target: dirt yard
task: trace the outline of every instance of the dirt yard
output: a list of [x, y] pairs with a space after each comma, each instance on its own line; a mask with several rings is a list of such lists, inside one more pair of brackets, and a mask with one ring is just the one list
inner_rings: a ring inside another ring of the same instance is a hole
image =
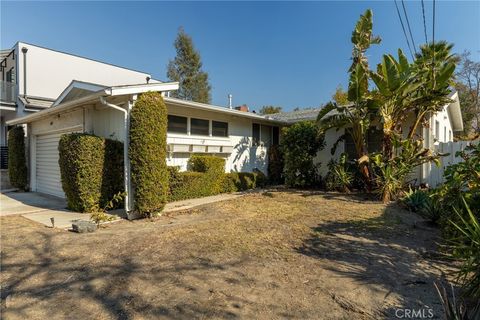
[[80, 234], [44, 227], [17, 216], [1, 217], [1, 310], [3, 319], [224, 319], [395, 319], [396, 309], [433, 309], [435, 318], [441, 318], [441, 307], [433, 283], [442, 280], [452, 269], [435, 250], [439, 232], [414, 215], [395, 206], [387, 207], [377, 202], [365, 201], [362, 197], [320, 193], [275, 191], [248, 195], [234, 200], [209, 205], [174, 216], [133, 222], [124, 221], [110, 225], [92, 234]]

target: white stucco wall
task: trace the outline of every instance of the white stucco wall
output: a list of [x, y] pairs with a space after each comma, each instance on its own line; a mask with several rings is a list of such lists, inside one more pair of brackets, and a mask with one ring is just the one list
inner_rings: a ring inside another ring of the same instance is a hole
[[316, 164], [320, 164], [318, 168], [318, 172], [323, 178], [327, 174], [328, 170], [328, 163], [332, 158], [338, 160], [343, 152], [345, 152], [344, 142], [338, 143], [337, 147], [334, 154], [331, 154], [331, 150], [337, 140], [340, 136], [344, 134], [344, 129], [337, 130], [335, 129], [329, 129], [325, 134], [325, 146], [322, 150], [318, 152], [316, 157], [314, 161]]
[[150, 74], [131, 70], [88, 59], [19, 42], [16, 47], [18, 67], [17, 74], [20, 94], [23, 94], [24, 86], [24, 66], [23, 62], [24, 56], [21, 50], [25, 46], [28, 50], [27, 55], [27, 95], [54, 99], [58, 97], [63, 90], [69, 85], [72, 80], [77, 80], [101, 84], [109, 86], [127, 84], [135, 84], [146, 83], [146, 78]]

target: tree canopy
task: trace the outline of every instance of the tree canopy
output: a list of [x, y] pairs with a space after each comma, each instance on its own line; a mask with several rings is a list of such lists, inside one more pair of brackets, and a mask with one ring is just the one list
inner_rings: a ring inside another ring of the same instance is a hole
[[180, 28], [176, 39], [174, 45], [177, 53], [175, 58], [168, 63], [167, 76], [171, 81], [179, 81], [179, 89], [171, 94], [172, 96], [177, 98], [205, 103], [210, 103], [211, 99], [211, 87], [208, 80], [208, 73], [202, 70], [202, 63], [200, 53], [195, 49], [192, 38], [187, 34], [185, 32], [183, 28]]
[[265, 115], [270, 114], [274, 114], [282, 112], [282, 107], [278, 106], [275, 106], [269, 105], [267, 106], [263, 106], [259, 111], [260, 114]]

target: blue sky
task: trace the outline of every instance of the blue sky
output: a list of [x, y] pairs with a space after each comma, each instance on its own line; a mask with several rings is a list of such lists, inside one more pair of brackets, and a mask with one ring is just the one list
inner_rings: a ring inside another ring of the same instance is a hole
[[[175, 55], [173, 44], [178, 28], [182, 26], [193, 37], [196, 47], [200, 52], [212, 85], [212, 103], [226, 106], [228, 93], [232, 93], [236, 106], [245, 103], [254, 109], [267, 105], [277, 105], [289, 110], [298, 107], [316, 107], [329, 100], [339, 83], [346, 87], [351, 54], [350, 34], [359, 15], [370, 7], [374, 13], [374, 32], [382, 37], [382, 44], [371, 49], [368, 53], [372, 64], [377, 63], [383, 53], [395, 53], [398, 47], [408, 51], [393, 0], [384, 1], [252, 2], [11, 2], [1, 1], [1, 48], [9, 48], [18, 40], [40, 45], [148, 72], [158, 79], [166, 80], [166, 65]], [[436, 14], [436, 38], [455, 43], [455, 52], [471, 51], [475, 60], [480, 60], [480, 1], [437, 1]], [[421, 1], [404, 1], [417, 46], [424, 41]], [[432, 1], [425, 1], [428, 38], [432, 37]], [[401, 11], [401, 0], [397, 0]]]

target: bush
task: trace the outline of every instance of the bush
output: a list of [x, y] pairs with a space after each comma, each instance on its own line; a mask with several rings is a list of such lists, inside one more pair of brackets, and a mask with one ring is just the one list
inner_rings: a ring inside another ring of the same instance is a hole
[[28, 181], [27, 176], [26, 153], [25, 142], [25, 136], [23, 126], [19, 126], [9, 130], [8, 141], [8, 170], [10, 183], [12, 186], [22, 190], [27, 190], [27, 185]]
[[134, 199], [135, 209], [144, 216], [150, 216], [162, 210], [167, 202], [168, 184], [169, 175], [166, 163], [167, 149], [166, 141], [167, 115], [167, 109], [160, 93], [152, 92], [148, 92], [141, 95], [135, 104], [131, 111], [129, 152], [131, 165], [131, 176]]
[[347, 165], [347, 154], [342, 154], [338, 162], [332, 159], [328, 165], [329, 170], [325, 178], [325, 186], [327, 190], [336, 190], [342, 192], [349, 193], [354, 177], [354, 175], [348, 170]]
[[107, 205], [111, 198], [120, 192], [124, 192], [123, 175], [123, 142], [116, 141], [88, 134], [72, 133], [61, 136], [59, 144], [59, 162], [61, 177], [62, 187], [66, 195], [68, 208], [75, 211], [86, 212], [92, 212], [97, 211]]
[[272, 145], [268, 150], [268, 179], [269, 183], [274, 184], [280, 184], [284, 183], [283, 175], [283, 171], [284, 165], [283, 156], [279, 146], [277, 145]]
[[217, 175], [220, 175], [225, 172], [225, 159], [219, 157], [208, 155], [192, 155], [188, 161], [188, 165], [189, 171], [198, 172], [211, 172]]
[[284, 157], [284, 174], [286, 184], [292, 187], [304, 187], [313, 186], [318, 180], [317, 169], [313, 161], [318, 151], [324, 147], [324, 137], [319, 135], [319, 131], [315, 123], [311, 121], [303, 121], [282, 129], [282, 138], [281, 147]]

